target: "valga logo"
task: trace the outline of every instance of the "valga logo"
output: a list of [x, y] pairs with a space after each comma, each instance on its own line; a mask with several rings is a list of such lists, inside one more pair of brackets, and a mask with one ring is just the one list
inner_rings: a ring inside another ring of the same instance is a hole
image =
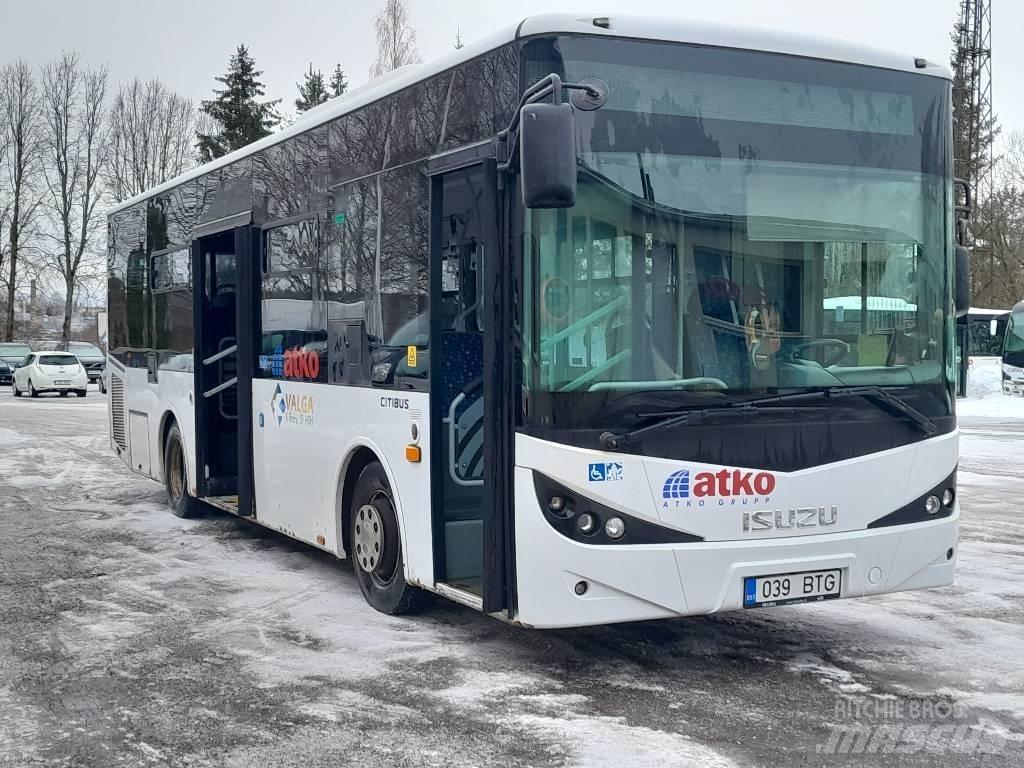
[[313, 396], [285, 392], [278, 383], [271, 399], [271, 412], [278, 425], [286, 423], [302, 426], [312, 426], [314, 422], [314, 412], [315, 402]]
[[320, 369], [320, 357], [315, 351], [311, 351], [298, 349], [284, 351], [283, 375], [287, 378], [302, 378], [317, 379]]
[[707, 499], [716, 499], [719, 506], [740, 503], [745, 505], [755, 501], [765, 501], [775, 488], [777, 480], [772, 473], [722, 469], [715, 472], [704, 471], [693, 473], [689, 470], [681, 470], [674, 472], [667, 477], [662, 487], [663, 508], [686, 506], [691, 508], [696, 500], [697, 506], [704, 506]]

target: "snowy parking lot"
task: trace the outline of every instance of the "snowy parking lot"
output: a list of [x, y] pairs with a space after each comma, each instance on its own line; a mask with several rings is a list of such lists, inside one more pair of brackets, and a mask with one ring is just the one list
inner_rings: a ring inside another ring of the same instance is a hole
[[87, 399], [13, 399], [6, 388], [0, 392], [0, 766], [337, 766], [503, 765], [512, 766], [812, 766], [845, 765], [1024, 766], [1024, 401], [986, 390], [961, 405], [962, 451], [959, 480], [963, 511], [957, 583], [948, 589], [641, 624], [546, 632], [521, 630], [438, 599], [414, 617], [388, 618], [367, 607], [347, 563], [216, 511], [199, 520], [178, 520], [165, 509], [162, 486], [129, 472], [107, 448], [105, 398], [92, 388]]

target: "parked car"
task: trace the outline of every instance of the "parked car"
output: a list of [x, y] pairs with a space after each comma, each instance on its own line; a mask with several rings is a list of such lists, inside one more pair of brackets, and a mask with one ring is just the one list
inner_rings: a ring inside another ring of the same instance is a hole
[[4, 342], [0, 344], [0, 361], [6, 363], [12, 371], [24, 360], [26, 356], [32, 352], [32, 348], [27, 344], [20, 342]]
[[44, 392], [58, 392], [62, 397], [73, 391], [80, 397], [86, 397], [89, 378], [84, 367], [75, 355], [60, 350], [31, 352], [14, 371], [12, 389], [15, 398], [26, 392], [35, 398]]
[[0, 344], [0, 384], [11, 384], [13, 380], [12, 376], [15, 369], [25, 358], [32, 351], [30, 345], [20, 342], [5, 342]]
[[86, 370], [90, 383], [100, 381], [105, 367], [106, 357], [102, 350], [90, 343], [73, 341], [54, 346], [53, 349], [72, 353], [77, 357]]

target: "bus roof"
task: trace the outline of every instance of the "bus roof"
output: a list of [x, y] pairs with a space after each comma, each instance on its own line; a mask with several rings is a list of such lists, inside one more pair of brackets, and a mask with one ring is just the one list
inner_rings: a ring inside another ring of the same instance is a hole
[[546, 34], [585, 34], [673, 42], [787, 54], [815, 59], [857, 64], [951, 79], [951, 73], [945, 65], [929, 62], [920, 68], [914, 55], [852, 45], [844, 41], [739, 25], [689, 21], [684, 19], [617, 15], [605, 17], [592, 17], [575, 14], [543, 14], [531, 17], [424, 64], [406, 66], [355, 88], [307, 112], [291, 126], [204, 165], [200, 166], [110, 208], [106, 214], [111, 215], [151, 197], [319, 126], [518, 39]]
[[968, 310], [968, 315], [1000, 315], [1007, 314], [1012, 310], [998, 309], [975, 308], [973, 307]]

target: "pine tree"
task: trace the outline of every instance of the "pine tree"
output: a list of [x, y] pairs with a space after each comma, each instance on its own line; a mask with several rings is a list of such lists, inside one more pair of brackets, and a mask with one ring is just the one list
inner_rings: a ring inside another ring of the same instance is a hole
[[244, 45], [239, 45], [235, 54], [231, 57], [227, 73], [214, 79], [225, 85], [225, 89], [214, 89], [215, 99], [202, 101], [201, 111], [213, 119], [220, 132], [198, 133], [198, 146], [202, 160], [207, 162], [251, 143], [270, 134], [282, 120], [275, 109], [280, 100], [260, 102], [257, 98], [265, 94], [264, 85], [257, 79], [264, 73], [256, 68], [255, 62]]
[[339, 62], [336, 67], [333, 73], [329, 84], [332, 97], [336, 97], [341, 95], [347, 91], [348, 85], [349, 84]]
[[303, 84], [296, 84], [299, 91], [300, 97], [295, 100], [295, 107], [300, 114], [327, 101], [330, 96], [326, 86], [323, 73], [318, 70], [314, 70], [311, 62], [308, 71], [305, 75], [305, 80]]
[[461, 30], [457, 28], [457, 32], [453, 48], [458, 51], [466, 46], [461, 36]]

